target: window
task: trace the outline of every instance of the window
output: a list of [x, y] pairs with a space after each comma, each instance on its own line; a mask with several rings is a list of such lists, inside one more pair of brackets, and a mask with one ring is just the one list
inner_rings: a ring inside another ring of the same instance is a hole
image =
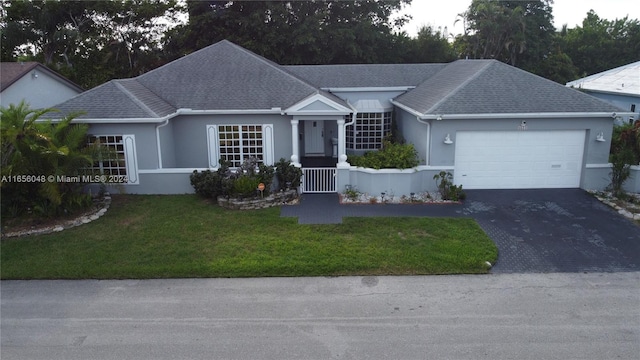
[[391, 132], [392, 112], [386, 112], [382, 113], [357, 113], [355, 124], [346, 128], [346, 142], [347, 148], [357, 150], [373, 150], [382, 148], [383, 139]]
[[137, 174], [137, 170], [135, 158], [135, 140], [134, 135], [102, 135], [98, 136], [90, 136], [88, 142], [91, 144], [98, 142], [109, 149], [109, 158], [98, 161], [88, 170], [107, 176], [118, 176], [122, 178], [126, 178], [128, 183], [138, 183]]
[[230, 167], [239, 167], [246, 158], [251, 157], [255, 157], [262, 163], [269, 165], [273, 165], [273, 125], [269, 124], [253, 124], [249, 125], [207, 125], [207, 138], [209, 150], [209, 167], [215, 168], [219, 165], [218, 160], [222, 159], [230, 162]]

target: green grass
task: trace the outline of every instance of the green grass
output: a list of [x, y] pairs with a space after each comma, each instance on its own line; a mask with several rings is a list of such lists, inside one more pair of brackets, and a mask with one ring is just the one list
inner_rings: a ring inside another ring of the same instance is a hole
[[94, 222], [54, 234], [3, 240], [0, 249], [1, 279], [86, 279], [218, 277], [299, 276], [376, 275], [487, 273], [486, 261], [494, 263], [497, 257], [497, 248], [473, 219], [421, 218], [347, 218], [339, 225], [299, 225], [296, 218], [281, 218], [279, 208], [243, 212], [223, 210], [192, 195], [168, 196], [148, 196], [116, 195], [107, 214]]

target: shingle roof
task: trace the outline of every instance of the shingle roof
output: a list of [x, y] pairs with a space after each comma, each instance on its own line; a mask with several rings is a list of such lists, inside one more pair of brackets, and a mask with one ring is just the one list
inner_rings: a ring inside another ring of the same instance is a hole
[[286, 108], [313, 94], [318, 93], [318, 89], [283, 70], [280, 66], [228, 41], [224, 40], [168, 64], [138, 77], [138, 81], [176, 108], [207, 109], [270, 109], [275, 107]]
[[63, 76], [41, 64], [37, 62], [0, 62], [0, 91], [3, 91], [32, 70], [37, 68], [48, 73], [76, 91], [80, 92], [84, 90], [79, 86]]
[[282, 66], [288, 71], [308, 81], [315, 86], [321, 88], [340, 88], [363, 87], [391, 87], [416, 86], [433, 75], [446, 66], [446, 64], [355, 64], [351, 65], [304, 65]]
[[596, 98], [495, 60], [459, 60], [452, 63], [435, 75], [411, 91], [396, 98], [396, 102], [406, 106], [421, 114], [480, 114], [503, 113], [545, 113], [556, 112], [561, 113], [584, 112], [616, 112], [620, 109]]
[[287, 108], [310, 96], [318, 93], [344, 106], [348, 106], [345, 101], [325, 91], [320, 90], [274, 63], [228, 41], [224, 40], [137, 77], [132, 79], [113, 80], [104, 85], [91, 90], [55, 107], [66, 113], [80, 109], [87, 113], [80, 118], [157, 118], [173, 113], [179, 108], [198, 110], [269, 110], [275, 108]]
[[174, 113], [177, 109], [210, 110], [269, 110], [275, 108], [286, 109], [315, 94], [320, 94], [346, 107], [347, 102], [322, 89], [348, 87], [416, 87], [395, 98], [396, 102], [423, 115], [451, 114], [613, 112], [622, 110], [603, 101], [495, 60], [459, 60], [449, 64], [387, 64], [359, 65], [281, 66], [228, 41], [222, 41], [132, 79], [114, 80], [83, 93], [57, 106], [64, 113], [81, 110], [86, 111], [82, 118], [158, 118]]
[[129, 118], [153, 118], [158, 117], [147, 106], [133, 96], [122, 84], [123, 80], [113, 80], [99, 86], [76, 96], [52, 108], [60, 110], [63, 115], [80, 111], [85, 113], [78, 118], [108, 119]]

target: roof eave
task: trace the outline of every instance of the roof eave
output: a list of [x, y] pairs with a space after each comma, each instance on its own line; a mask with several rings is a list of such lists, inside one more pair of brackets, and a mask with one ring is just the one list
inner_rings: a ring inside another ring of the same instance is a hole
[[630, 116], [634, 113], [626, 112], [552, 112], [545, 112], [543, 113], [537, 112], [535, 113], [496, 113], [474, 114], [422, 114], [416, 115], [423, 120], [439, 120], [474, 119], [530, 119], [534, 118], [538, 119], [561, 118], [609, 118], [614, 119], [623, 116]]

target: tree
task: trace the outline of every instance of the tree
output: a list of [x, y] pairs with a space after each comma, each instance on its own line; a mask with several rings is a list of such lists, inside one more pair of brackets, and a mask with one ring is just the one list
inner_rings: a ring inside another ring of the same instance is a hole
[[490, 59], [496, 59], [526, 69], [533, 69], [538, 62], [542, 61], [549, 49], [555, 31], [552, 24], [551, 0], [507, 1], [485, 0], [473, 0], [468, 10], [459, 15], [458, 21], [463, 21], [465, 26], [464, 34], [457, 37], [455, 47], [459, 51], [465, 51], [461, 55], [473, 58]]
[[591, 9], [583, 20], [582, 25], [560, 34], [564, 46], [563, 51], [568, 55], [579, 70], [579, 76], [587, 76], [640, 60], [640, 22], [636, 20], [631, 20], [626, 17], [622, 19], [610, 20], [602, 19]]
[[167, 44], [168, 51], [182, 54], [196, 50], [221, 40], [227, 39], [280, 64], [303, 64], [360, 63], [384, 62], [394, 57], [389, 54], [399, 43], [392, 30], [399, 28], [408, 17], [402, 17], [393, 22], [389, 19], [392, 13], [412, 1], [408, 0], [327, 1], [311, 0], [309, 1], [187, 1], [189, 23], [171, 31], [170, 40]]
[[180, 9], [176, 0], [129, 0], [88, 2], [78, 1], [34, 0], [30, 1], [2, 1], [2, 19], [0, 27], [3, 44], [2, 51], [2, 61], [31, 60], [38, 61], [66, 76], [73, 81], [86, 88], [95, 86], [113, 78], [135, 76], [158, 66], [161, 59], [159, 55], [163, 36]]
[[85, 175], [88, 168], [99, 158], [109, 156], [109, 151], [98, 146], [87, 145], [87, 136], [88, 124], [72, 124], [74, 116], [68, 116], [55, 124], [40, 121], [41, 117], [53, 109], [31, 110], [25, 102], [19, 104], [0, 109], [1, 155], [0, 173], [2, 180], [0, 186], [3, 215], [11, 217], [20, 215], [30, 211], [38, 215], [50, 216], [83, 208], [90, 204], [90, 196], [82, 192], [82, 183], [57, 181], [59, 176], [70, 177]]
[[412, 40], [412, 58], [405, 62], [426, 63], [443, 63], [450, 62], [456, 59], [456, 55], [452, 46], [447, 39], [446, 31], [437, 30], [435, 30], [430, 26], [422, 26], [419, 31], [416, 38]]

